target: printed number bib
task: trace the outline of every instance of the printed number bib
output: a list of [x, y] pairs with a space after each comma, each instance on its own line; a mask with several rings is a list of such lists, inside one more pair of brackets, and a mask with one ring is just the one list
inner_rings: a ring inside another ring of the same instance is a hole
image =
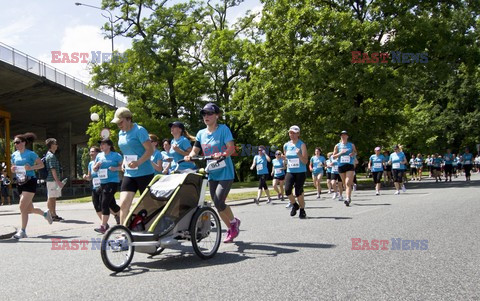
[[[207, 166], [209, 166], [209, 171], [213, 171], [221, 169], [226, 167], [226, 163], [225, 160], [219, 161], [221, 162], [216, 162], [216, 160], [208, 160], [207, 162]], [[212, 164], [210, 163], [215, 162]]]
[[350, 159], [351, 157], [347, 155], [348, 156], [341, 156], [340, 159], [340, 163], [350, 163]]
[[124, 163], [125, 169], [132, 170], [138, 170], [138, 167], [134, 168], [127, 167], [130, 162], [137, 161], [138, 157], [137, 155], [124, 155]]
[[292, 159], [288, 159], [288, 167], [291, 168], [299, 168], [300, 166], [300, 160], [299, 158], [296, 158]]
[[99, 169], [98, 172], [98, 178], [101, 179], [107, 179], [108, 177], [108, 169]]
[[375, 169], [381, 169], [382, 167], [382, 163], [374, 163], [373, 166]]
[[471, 161], [467, 160], [467, 162], [466, 160], [464, 164], [467, 165], [471, 164]]
[[322, 162], [319, 162], [317, 166], [318, 169], [321, 169], [323, 166]]
[[16, 176], [20, 182], [21, 182], [25, 181], [26, 177], [26, 170], [25, 166], [16, 166], [15, 169]]
[[393, 163], [392, 166], [393, 169], [400, 169], [400, 163]]
[[257, 164], [256, 166], [256, 170], [259, 171], [263, 170], [263, 164]]
[[275, 174], [281, 174], [283, 170], [284, 169], [278, 168], [275, 169]]
[[168, 167], [169, 163], [167, 162], [163, 162], [162, 164], [162, 168], [165, 169]]
[[100, 178], [97, 177], [92, 179], [92, 183], [94, 188], [98, 188], [99, 187], [101, 183]]
[[332, 172], [338, 172], [338, 165], [333, 165], [332, 168]]

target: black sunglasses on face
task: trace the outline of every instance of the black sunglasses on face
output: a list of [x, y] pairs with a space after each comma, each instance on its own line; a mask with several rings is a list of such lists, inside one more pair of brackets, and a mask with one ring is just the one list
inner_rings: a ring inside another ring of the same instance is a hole
[[207, 111], [208, 112], [203, 112], [201, 113], [202, 117], [207, 116], [211, 116], [215, 114], [215, 112]]
[[19, 144], [23, 142], [24, 141], [14, 141], [14, 144]]

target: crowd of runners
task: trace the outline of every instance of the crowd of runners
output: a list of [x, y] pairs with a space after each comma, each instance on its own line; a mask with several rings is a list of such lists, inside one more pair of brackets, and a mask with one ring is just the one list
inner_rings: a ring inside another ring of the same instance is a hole
[[[99, 140], [99, 146], [92, 146], [89, 151], [91, 160], [84, 178], [91, 181], [93, 206], [101, 224], [94, 231], [104, 234], [109, 228], [108, 219], [113, 215], [117, 224], [124, 224], [136, 192], [143, 192], [156, 174], [185, 173], [194, 172], [199, 168], [190, 161], [197, 154], [210, 155], [215, 159], [226, 158], [208, 173], [210, 195], [221, 218], [228, 228], [224, 243], [231, 243], [239, 234], [240, 221], [225, 202], [233, 183], [235, 172], [231, 157], [235, 152], [235, 145], [231, 131], [226, 125], [218, 123], [222, 113], [217, 105], [209, 103], [199, 112], [206, 127], [193, 136], [186, 129], [183, 123], [177, 121], [169, 124], [171, 137], [161, 140], [163, 151], [159, 151], [160, 139], [156, 135], [134, 122], [134, 116], [128, 108], [117, 108], [112, 123], [118, 124], [118, 153], [111, 139]], [[300, 138], [300, 128], [294, 124], [288, 130], [289, 140], [271, 158], [263, 146], [258, 147], [258, 154], [254, 156], [250, 169], [256, 170], [259, 180], [258, 193], [254, 201], [257, 205], [265, 190], [268, 204], [272, 202], [267, 183], [268, 176], [273, 177], [273, 188], [279, 200], [287, 199], [291, 217], [299, 213], [299, 218], [306, 219], [304, 189], [308, 169], [312, 175], [312, 180], [317, 192], [317, 199], [322, 195], [322, 178], [326, 176], [327, 193], [332, 195], [332, 199], [342, 201], [348, 208], [352, 201], [352, 193], [356, 188], [356, 170], [359, 163], [357, 150], [347, 131], [339, 132], [339, 141], [325, 156], [321, 147], [316, 147], [313, 156], [309, 158], [306, 145]], [[480, 167], [480, 156], [474, 157], [467, 147], [461, 155], [454, 154], [448, 149], [442, 154], [423, 155], [419, 154], [407, 158], [400, 145], [394, 145], [389, 151], [378, 146], [373, 148], [373, 153], [368, 159], [366, 167], [375, 184], [375, 194], [379, 196], [382, 186], [393, 183], [396, 196], [405, 191], [407, 179], [421, 181], [424, 170], [437, 181], [452, 181], [452, 177], [459, 177], [464, 170], [466, 181], [470, 181], [473, 166]], [[40, 214], [51, 224], [56, 216], [54, 207], [44, 211], [34, 207], [32, 201], [37, 183], [34, 170], [42, 169], [44, 164], [35, 153], [28, 148], [35, 138], [34, 134], [15, 135], [14, 143], [17, 151], [12, 154], [12, 172], [24, 182], [18, 185], [22, 226], [14, 238], [18, 239], [25, 238], [29, 213]], [[55, 190], [60, 192], [63, 185], [55, 175]], [[120, 186], [119, 206], [114, 197]], [[55, 167], [48, 164], [49, 169]], [[269, 163], [272, 167], [269, 172]]]

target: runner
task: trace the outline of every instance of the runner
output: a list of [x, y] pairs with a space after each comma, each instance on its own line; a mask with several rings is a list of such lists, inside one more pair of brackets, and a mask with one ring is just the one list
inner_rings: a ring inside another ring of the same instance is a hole
[[434, 177], [434, 166], [433, 162], [435, 157], [435, 154], [431, 154], [433, 155], [429, 155], [427, 160], [428, 160], [427, 164], [429, 171], [429, 175], [431, 178]]
[[87, 180], [92, 182], [92, 202], [95, 210], [101, 222], [102, 220], [102, 215], [101, 192], [101, 185], [100, 180], [97, 173], [93, 169], [97, 155], [101, 152], [100, 148], [95, 146], [90, 148], [89, 153], [91, 160], [88, 165], [87, 171], [88, 170], [87, 174], [83, 174], [83, 179]]
[[[290, 141], [284, 144], [283, 148], [287, 159], [287, 172], [285, 182], [286, 182], [285, 187], [286, 194], [292, 206], [291, 209], [290, 216], [295, 216], [298, 210], [300, 209], [299, 218], [306, 219], [304, 195], [304, 185], [306, 178], [306, 165], [308, 162], [308, 152], [305, 143], [299, 139], [300, 133], [300, 128], [294, 124], [289, 130], [289, 135]], [[295, 195], [291, 192], [295, 189]]]
[[423, 166], [423, 159], [421, 153], [418, 153], [416, 158], [415, 159], [415, 163], [417, 168], [418, 176], [417, 180], [420, 181], [422, 180]]
[[312, 172], [312, 177], [314, 186], [317, 190], [317, 199], [320, 198], [321, 192], [321, 182], [323, 174], [323, 168], [325, 164], [325, 158], [322, 154], [322, 151], [320, 147], [316, 147], [315, 150], [315, 154], [310, 160], [309, 170]]
[[153, 153], [153, 148], [146, 129], [133, 122], [133, 116], [128, 108], [123, 107], [116, 110], [114, 118], [111, 122], [116, 123], [120, 130], [119, 133], [118, 145], [123, 155], [123, 163], [124, 175], [121, 186], [120, 198], [121, 204], [121, 224], [123, 224], [129, 212], [135, 193], [139, 190], [141, 194], [153, 178], [154, 172], [150, 159]]
[[122, 170], [122, 166], [123, 160], [121, 155], [114, 150], [113, 142], [109, 139], [104, 139], [99, 141], [102, 152], [97, 155], [92, 169], [97, 173], [100, 180], [102, 197], [101, 195], [102, 223], [99, 227], [94, 229], [94, 231], [104, 234], [109, 228], [108, 221], [110, 214], [110, 209], [114, 213], [117, 224], [120, 224], [120, 216], [119, 218], [120, 208], [116, 203], [115, 196], [120, 182], [119, 171]]
[[444, 159], [445, 168], [444, 166], [445, 172], [445, 181], [446, 183], [449, 177], [450, 182], [452, 182], [452, 178], [453, 166], [454, 157], [450, 149], [447, 149], [443, 159]]
[[[387, 185], [389, 186], [393, 184], [392, 167], [389, 163], [385, 166], [384, 175], [384, 185], [387, 186]], [[387, 160], [390, 156], [390, 152], [387, 150], [386, 149], [383, 153], [384, 156]]]
[[191, 142], [195, 140], [195, 137], [191, 136], [185, 129], [184, 124], [178, 121], [176, 121], [169, 124], [173, 138], [171, 141], [171, 148], [167, 155], [173, 159], [171, 166], [171, 170], [175, 170], [181, 173], [185, 173], [194, 172], [196, 168], [195, 164], [191, 162], [182, 162], [177, 169], [177, 162], [182, 159], [190, 153], [192, 149]]
[[463, 160], [462, 155], [458, 154], [457, 157], [457, 177], [462, 175], [463, 166], [462, 165]]
[[16, 135], [13, 142], [15, 146], [16, 150], [11, 156], [11, 172], [16, 174], [17, 187], [20, 197], [19, 206], [21, 214], [21, 229], [12, 237], [18, 239], [27, 238], [26, 229], [28, 222], [29, 214], [34, 213], [42, 216], [47, 220], [49, 224], [52, 224], [53, 220], [49, 210], [43, 211], [40, 209], [34, 207], [32, 201], [35, 194], [36, 193], [37, 181], [34, 170], [42, 169], [44, 165], [42, 161], [37, 154], [27, 148], [27, 143], [31, 147], [36, 137], [36, 135], [32, 133], [24, 133], [26, 134]]
[[409, 159], [410, 171], [411, 180], [412, 182], [415, 178], [415, 175], [417, 179], [418, 178], [417, 165], [416, 159], [415, 155], [412, 154], [410, 161]]
[[159, 140], [157, 136], [153, 134], [149, 134], [149, 137], [151, 142], [154, 149], [154, 152], [150, 159], [153, 167], [155, 171], [154, 174], [157, 175], [157, 174], [161, 174], [163, 170], [162, 163], [162, 155], [161, 153], [158, 149], [158, 144]]
[[170, 174], [171, 164], [172, 160], [173, 160], [169, 155], [169, 154], [171, 147], [170, 140], [168, 139], [163, 139], [162, 144], [164, 150], [161, 152], [162, 158], [162, 173], [166, 175]]
[[226, 125], [217, 123], [220, 116], [220, 108], [216, 105], [208, 102], [200, 112], [204, 122], [207, 127], [201, 130], [197, 133], [195, 143], [193, 148], [189, 155], [184, 158], [189, 161], [191, 157], [197, 155], [202, 150], [204, 155], [212, 155], [216, 158], [227, 157], [218, 166], [211, 170], [208, 176], [210, 195], [221, 218], [228, 228], [226, 237], [223, 243], [232, 243], [235, 238], [239, 235], [240, 220], [235, 217], [230, 207], [225, 202], [234, 180], [234, 168], [231, 156], [235, 151], [235, 146], [232, 134], [230, 130]]
[[354, 162], [357, 151], [354, 144], [348, 141], [349, 137], [347, 131], [342, 131], [340, 135], [342, 140], [335, 146], [334, 151], [333, 158], [338, 159], [339, 161], [338, 171], [346, 188], [346, 193], [347, 197], [344, 202], [347, 207], [350, 206], [351, 200], [351, 196], [353, 187], [354, 167]]
[[273, 188], [277, 193], [278, 199], [282, 201], [284, 201], [284, 193], [285, 167], [285, 161], [282, 157], [282, 152], [278, 149], [275, 154], [275, 159], [272, 160], [273, 167], [272, 170], [271, 175], [273, 178]]
[[332, 168], [330, 158], [333, 153], [334, 152], [328, 153], [327, 154], [327, 159], [325, 163], [326, 169], [327, 182], [328, 194], [331, 194], [333, 189], [331, 182], [332, 178]]
[[264, 189], [268, 199], [267, 204], [270, 204], [272, 200], [271, 199], [267, 184], [268, 170], [267, 162], [271, 162], [271, 158], [267, 155], [264, 146], [258, 146], [258, 154], [254, 156], [252, 164], [250, 168], [252, 171], [255, 167], [259, 179], [259, 183], [257, 195], [257, 198], [254, 198], [254, 202], [258, 205], [262, 194], [262, 189]]
[[458, 174], [457, 168], [459, 159], [457, 155], [455, 154], [453, 154], [453, 162], [452, 166], [453, 170], [452, 171], [454, 178], [457, 178], [458, 176], [457, 172]]
[[381, 154], [381, 148], [377, 146], [374, 150], [375, 154], [371, 155], [369, 159], [368, 165], [368, 169], [372, 171], [373, 177], [374, 182], [376, 190], [376, 196], [380, 195], [381, 183], [381, 181], [384, 169], [385, 163], [387, 161], [383, 154]]
[[405, 164], [407, 164], [407, 161], [405, 156], [403, 152], [401, 152], [399, 147], [400, 146], [396, 145], [392, 148], [394, 149], [394, 153], [391, 154], [389, 158], [388, 164], [392, 166], [392, 172], [394, 180], [394, 184], [396, 189], [395, 195], [399, 195], [400, 193], [400, 188], [402, 188], [403, 192], [406, 192], [406, 189], [404, 185], [402, 185], [404, 170], [405, 172]]
[[466, 181], [469, 182], [471, 181], [470, 176], [471, 178], [471, 172], [473, 160], [473, 155], [469, 152], [469, 148], [467, 146], [465, 149], [465, 152], [462, 156], [462, 165], [465, 173]]
[[441, 166], [443, 161], [441, 157], [438, 153], [436, 153], [430, 158], [434, 158], [432, 160], [433, 169], [432, 173], [437, 183], [440, 179], [441, 182]]
[[331, 169], [331, 185], [333, 188], [334, 195], [333, 193], [332, 199], [334, 200], [338, 197], [340, 202], [345, 200], [342, 195], [344, 190], [342, 180], [339, 174], [338, 169], [338, 160], [333, 158], [333, 152], [329, 152], [327, 155], [329, 158], [329, 166]]

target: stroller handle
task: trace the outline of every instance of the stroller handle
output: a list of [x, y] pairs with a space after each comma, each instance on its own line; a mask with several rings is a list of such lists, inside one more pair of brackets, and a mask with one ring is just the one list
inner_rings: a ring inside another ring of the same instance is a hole
[[[199, 161], [214, 160], [214, 156], [192, 156], [190, 160], [191, 162], [195, 161]], [[221, 162], [222, 161], [226, 158], [225, 156], [221, 156], [218, 160], [217, 158], [217, 162]], [[182, 160], [177, 161], [177, 164], [179, 164], [187, 161], [183, 160], [185, 159], [180, 159]]]

